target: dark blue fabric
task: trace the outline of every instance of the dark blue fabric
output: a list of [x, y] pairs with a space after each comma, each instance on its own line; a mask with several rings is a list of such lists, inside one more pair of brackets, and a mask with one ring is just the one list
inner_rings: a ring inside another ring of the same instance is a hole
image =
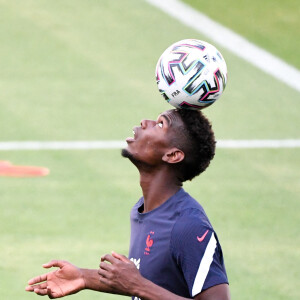
[[187, 193], [182, 188], [179, 191], [159, 207], [147, 213], [140, 213], [139, 210], [143, 206], [144, 200], [142, 197], [133, 208], [131, 212], [131, 236], [129, 256], [131, 260], [135, 262], [142, 275], [156, 284], [178, 295], [188, 298], [192, 298], [192, 289], [199, 266], [211, 236], [214, 234], [217, 241], [217, 244], [211, 265], [203, 286], [202, 291], [217, 284], [228, 283], [221, 247], [217, 237], [201, 205]]

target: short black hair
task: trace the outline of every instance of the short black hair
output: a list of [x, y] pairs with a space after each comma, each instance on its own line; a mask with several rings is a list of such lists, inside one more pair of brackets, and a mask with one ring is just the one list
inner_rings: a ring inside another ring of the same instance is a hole
[[177, 133], [173, 135], [176, 140], [176, 144], [180, 150], [182, 150], [185, 154], [184, 160], [178, 163], [173, 165], [178, 175], [179, 180], [183, 182], [187, 180], [191, 180], [206, 170], [215, 154], [216, 143], [214, 133], [210, 122], [201, 111], [182, 109], [178, 109], [177, 111], [182, 119], [184, 126], [175, 130]]

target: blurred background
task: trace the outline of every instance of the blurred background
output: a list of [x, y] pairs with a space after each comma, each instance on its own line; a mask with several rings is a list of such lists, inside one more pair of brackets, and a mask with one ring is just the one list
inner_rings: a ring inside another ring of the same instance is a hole
[[[144, 118], [155, 119], [159, 113], [172, 107], [158, 94], [155, 78], [155, 66], [160, 55], [170, 44], [181, 39], [194, 38], [211, 42], [210, 37], [186, 26], [147, 2], [140, 0], [80, 0], [40, 1], [0, 0], [0, 142], [17, 141], [100, 141], [123, 140], [132, 134], [132, 128]], [[140, 196], [139, 177], [135, 168], [126, 160], [121, 158], [119, 149], [91, 150], [0, 150], [0, 161], [9, 161], [17, 165], [31, 165], [47, 167], [51, 171], [47, 177], [21, 178], [0, 177], [0, 299], [32, 299], [37, 297], [24, 291], [28, 279], [45, 272], [40, 266], [51, 259], [65, 259], [81, 267], [97, 268], [101, 255], [114, 251], [127, 255], [129, 243], [129, 212]], [[299, 281], [300, 245], [299, 236], [300, 148], [223, 149], [218, 147], [213, 163], [205, 173], [185, 185], [185, 189], [203, 205], [213, 224], [222, 245], [233, 299], [300, 299], [300, 293], [297, 287]], [[213, 42], [226, 59], [229, 79], [224, 95], [214, 105], [202, 111], [211, 119], [217, 140], [300, 139], [299, 126], [300, 93]], [[292, 0], [278, 1], [238, 0], [208, 2], [185, 0], [186, 3], [298, 69], [300, 65], [299, 51], [300, 45], [300, 3]], [[118, 299], [121, 297], [86, 291], [70, 297], [77, 299]]]

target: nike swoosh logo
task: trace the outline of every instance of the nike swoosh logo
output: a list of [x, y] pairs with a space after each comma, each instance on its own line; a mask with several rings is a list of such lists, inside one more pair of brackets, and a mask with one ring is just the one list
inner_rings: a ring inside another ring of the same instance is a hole
[[208, 229], [204, 234], [200, 237], [197, 236], [197, 240], [200, 242], [202, 242], [205, 238], [209, 231]]

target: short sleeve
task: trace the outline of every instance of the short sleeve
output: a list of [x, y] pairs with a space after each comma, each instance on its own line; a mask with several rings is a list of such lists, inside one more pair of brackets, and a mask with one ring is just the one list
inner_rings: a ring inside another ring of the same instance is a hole
[[173, 257], [183, 274], [189, 289], [190, 296], [192, 297], [213, 286], [224, 283], [228, 283], [223, 257], [222, 250], [216, 234], [210, 224], [206, 220], [206, 216], [203, 216], [202, 212], [195, 209], [186, 212], [179, 218], [173, 228], [171, 238], [171, 250]]

